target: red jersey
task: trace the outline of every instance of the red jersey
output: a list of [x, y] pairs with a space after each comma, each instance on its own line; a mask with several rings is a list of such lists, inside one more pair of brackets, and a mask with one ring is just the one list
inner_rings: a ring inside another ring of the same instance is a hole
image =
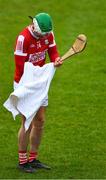
[[57, 57], [59, 57], [59, 53], [58, 53], [54, 37], [53, 32], [42, 37], [43, 38], [38, 39], [34, 36], [31, 30], [30, 26], [29, 26], [23, 30], [19, 35], [16, 40], [15, 51], [14, 50], [15, 64], [15, 68], [14, 79], [17, 83], [19, 82], [21, 77], [23, 73], [24, 65], [24, 63], [28, 61], [32, 63], [33, 63], [33, 65], [43, 66], [45, 63], [46, 57], [46, 53], [47, 51], [51, 62], [54, 62]]

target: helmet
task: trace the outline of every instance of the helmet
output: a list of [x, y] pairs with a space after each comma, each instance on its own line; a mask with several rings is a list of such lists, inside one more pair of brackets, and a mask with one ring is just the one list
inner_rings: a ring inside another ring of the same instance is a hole
[[45, 13], [40, 13], [36, 15], [33, 19], [34, 26], [36, 30], [37, 31], [42, 34], [45, 34], [53, 30], [51, 29], [53, 28], [52, 25], [52, 20], [49, 14]]

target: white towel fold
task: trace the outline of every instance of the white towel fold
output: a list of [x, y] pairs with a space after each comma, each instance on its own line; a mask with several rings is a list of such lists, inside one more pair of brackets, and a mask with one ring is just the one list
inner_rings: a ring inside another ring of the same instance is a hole
[[14, 92], [11, 93], [9, 97], [5, 102], [4, 104], [3, 104], [6, 109], [12, 113], [14, 120], [17, 114], [23, 114], [26, 118], [25, 126], [25, 130], [28, 130], [29, 127], [33, 118], [36, 114], [38, 110], [42, 104], [45, 98], [48, 94], [50, 84], [55, 72], [55, 68], [53, 63], [49, 63], [43, 66], [44, 67], [34, 66], [32, 63], [26, 62], [24, 68], [24, 72], [19, 84], [18, 88], [15, 89]]

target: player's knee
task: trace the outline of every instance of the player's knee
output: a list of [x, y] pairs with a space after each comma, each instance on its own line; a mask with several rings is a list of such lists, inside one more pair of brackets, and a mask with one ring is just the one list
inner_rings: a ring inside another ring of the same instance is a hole
[[40, 123], [44, 123], [45, 119], [44, 116], [39, 116], [38, 118], [37, 116], [37, 121], [42, 122]]
[[44, 128], [44, 123], [45, 121], [43, 117], [41, 117], [37, 118], [34, 122], [33, 120], [33, 125], [32, 123], [33, 127], [35, 127], [36, 129], [40, 129], [39, 130]]
[[43, 117], [39, 117], [37, 120], [37, 123], [36, 124], [38, 128], [43, 128], [44, 127], [44, 123], [45, 121]]

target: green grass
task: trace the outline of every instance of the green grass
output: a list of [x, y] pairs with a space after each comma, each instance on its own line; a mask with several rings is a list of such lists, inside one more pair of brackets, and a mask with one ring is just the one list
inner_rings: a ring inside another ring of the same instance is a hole
[[[106, 59], [106, 47], [105, 43], [106, 37], [106, 23], [105, 19], [106, 11], [106, 2], [103, 0], [99, 1], [99, 0], [94, 1], [90, 0], [67, 0], [63, 1], [49, 0], [42, 1], [36, 0], [37, 1], [15, 0], [8, 1], [6, 0], [0, 0], [0, 112], [0, 178], [3, 179], [106, 179]], [[16, 121], [13, 121], [11, 114], [4, 109], [2, 105], [12, 90], [12, 86], [14, 67], [13, 54], [13, 50], [15, 39], [18, 34], [24, 27], [28, 25], [30, 21], [27, 17], [29, 15], [34, 15], [44, 10], [52, 15], [54, 22], [54, 30], [59, 51], [61, 55], [69, 48], [78, 34], [85, 33], [88, 39], [88, 44], [86, 50], [81, 54], [76, 56], [65, 62], [63, 66], [59, 69], [57, 71], [53, 80], [49, 94], [49, 106], [47, 110], [46, 117], [45, 131], [40, 148], [39, 157], [41, 160], [52, 166], [52, 171], [47, 171], [41, 170], [34, 174], [27, 174], [19, 172], [16, 167], [18, 160], [17, 133], [20, 126], [20, 118], [18, 117]]]

